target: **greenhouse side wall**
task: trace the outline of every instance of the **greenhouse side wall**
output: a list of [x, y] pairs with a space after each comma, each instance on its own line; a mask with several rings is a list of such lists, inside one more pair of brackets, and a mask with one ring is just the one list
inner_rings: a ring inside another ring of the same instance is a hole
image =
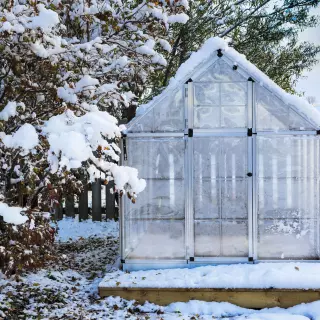
[[147, 187], [138, 197], [136, 203], [132, 203], [128, 198], [124, 199], [124, 215], [123, 219], [124, 237], [124, 258], [137, 260], [156, 259], [185, 259], [185, 208], [184, 183], [185, 157], [184, 153], [185, 143], [183, 137], [171, 138], [142, 138], [126, 137], [127, 145], [128, 165], [138, 169], [141, 178], [145, 179], [147, 183]]
[[258, 152], [258, 252], [259, 259], [307, 259], [314, 260], [319, 259], [319, 157], [319, 138], [314, 135], [305, 135], [301, 136], [289, 135], [282, 136], [270, 135], [270, 136], [257, 136]]

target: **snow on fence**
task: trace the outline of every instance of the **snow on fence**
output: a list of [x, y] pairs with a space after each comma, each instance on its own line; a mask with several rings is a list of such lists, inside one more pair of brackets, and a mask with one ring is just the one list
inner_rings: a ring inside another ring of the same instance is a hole
[[102, 184], [100, 178], [93, 183], [85, 185], [84, 190], [80, 196], [78, 197], [70, 195], [66, 196], [61, 203], [57, 205], [54, 212], [54, 216], [56, 220], [61, 220], [65, 214], [66, 217], [74, 217], [77, 213], [79, 216], [79, 221], [88, 219], [91, 217], [93, 221], [101, 221], [104, 214], [106, 219], [118, 219], [118, 197], [117, 193], [111, 193], [110, 190], [114, 186], [112, 181], [106, 185]]

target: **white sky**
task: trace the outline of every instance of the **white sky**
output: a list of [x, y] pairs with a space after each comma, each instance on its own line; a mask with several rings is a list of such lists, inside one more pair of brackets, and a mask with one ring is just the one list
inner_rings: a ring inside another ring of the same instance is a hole
[[[300, 91], [305, 92], [305, 96], [312, 96], [316, 97], [317, 104], [320, 104], [320, 55], [319, 58], [319, 62], [313, 69], [313, 70], [304, 74], [305, 78], [300, 79], [297, 85], [297, 89]], [[320, 45], [320, 26], [308, 29], [304, 31], [301, 35], [301, 41], [308, 41]], [[312, 12], [320, 15], [320, 7], [316, 8]]]

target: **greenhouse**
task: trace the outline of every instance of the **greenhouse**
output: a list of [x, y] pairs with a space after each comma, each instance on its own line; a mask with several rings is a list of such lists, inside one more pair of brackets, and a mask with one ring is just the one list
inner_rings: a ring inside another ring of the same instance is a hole
[[120, 210], [121, 232], [121, 260], [125, 270], [197, 266], [222, 263], [246, 263], [297, 260], [320, 260], [319, 179], [320, 150], [319, 137], [320, 113], [302, 98], [288, 94], [224, 41], [218, 38], [211, 38], [181, 66], [164, 91], [147, 104], [139, 107], [136, 116], [127, 126], [122, 139], [122, 164], [138, 168], [140, 177], [146, 179], [147, 187], [137, 198], [135, 203], [126, 197], [122, 197]]

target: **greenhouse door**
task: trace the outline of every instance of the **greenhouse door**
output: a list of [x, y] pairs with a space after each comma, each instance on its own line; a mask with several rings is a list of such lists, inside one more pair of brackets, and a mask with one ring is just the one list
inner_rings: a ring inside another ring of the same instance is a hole
[[[252, 127], [252, 82], [247, 80], [235, 82], [193, 82], [188, 84], [188, 95], [192, 93], [189, 103], [189, 118], [192, 125], [188, 135], [188, 149], [190, 161], [189, 169], [190, 179], [190, 201], [188, 205], [190, 212], [189, 218], [190, 224], [190, 243], [186, 245], [189, 250], [189, 261], [196, 263], [209, 263], [245, 262], [252, 260], [252, 212], [253, 208], [252, 193], [252, 182], [253, 176], [252, 157], [253, 137], [249, 134]], [[230, 100], [230, 93], [237, 93], [236, 100]], [[209, 95], [205, 90], [210, 87]]]

